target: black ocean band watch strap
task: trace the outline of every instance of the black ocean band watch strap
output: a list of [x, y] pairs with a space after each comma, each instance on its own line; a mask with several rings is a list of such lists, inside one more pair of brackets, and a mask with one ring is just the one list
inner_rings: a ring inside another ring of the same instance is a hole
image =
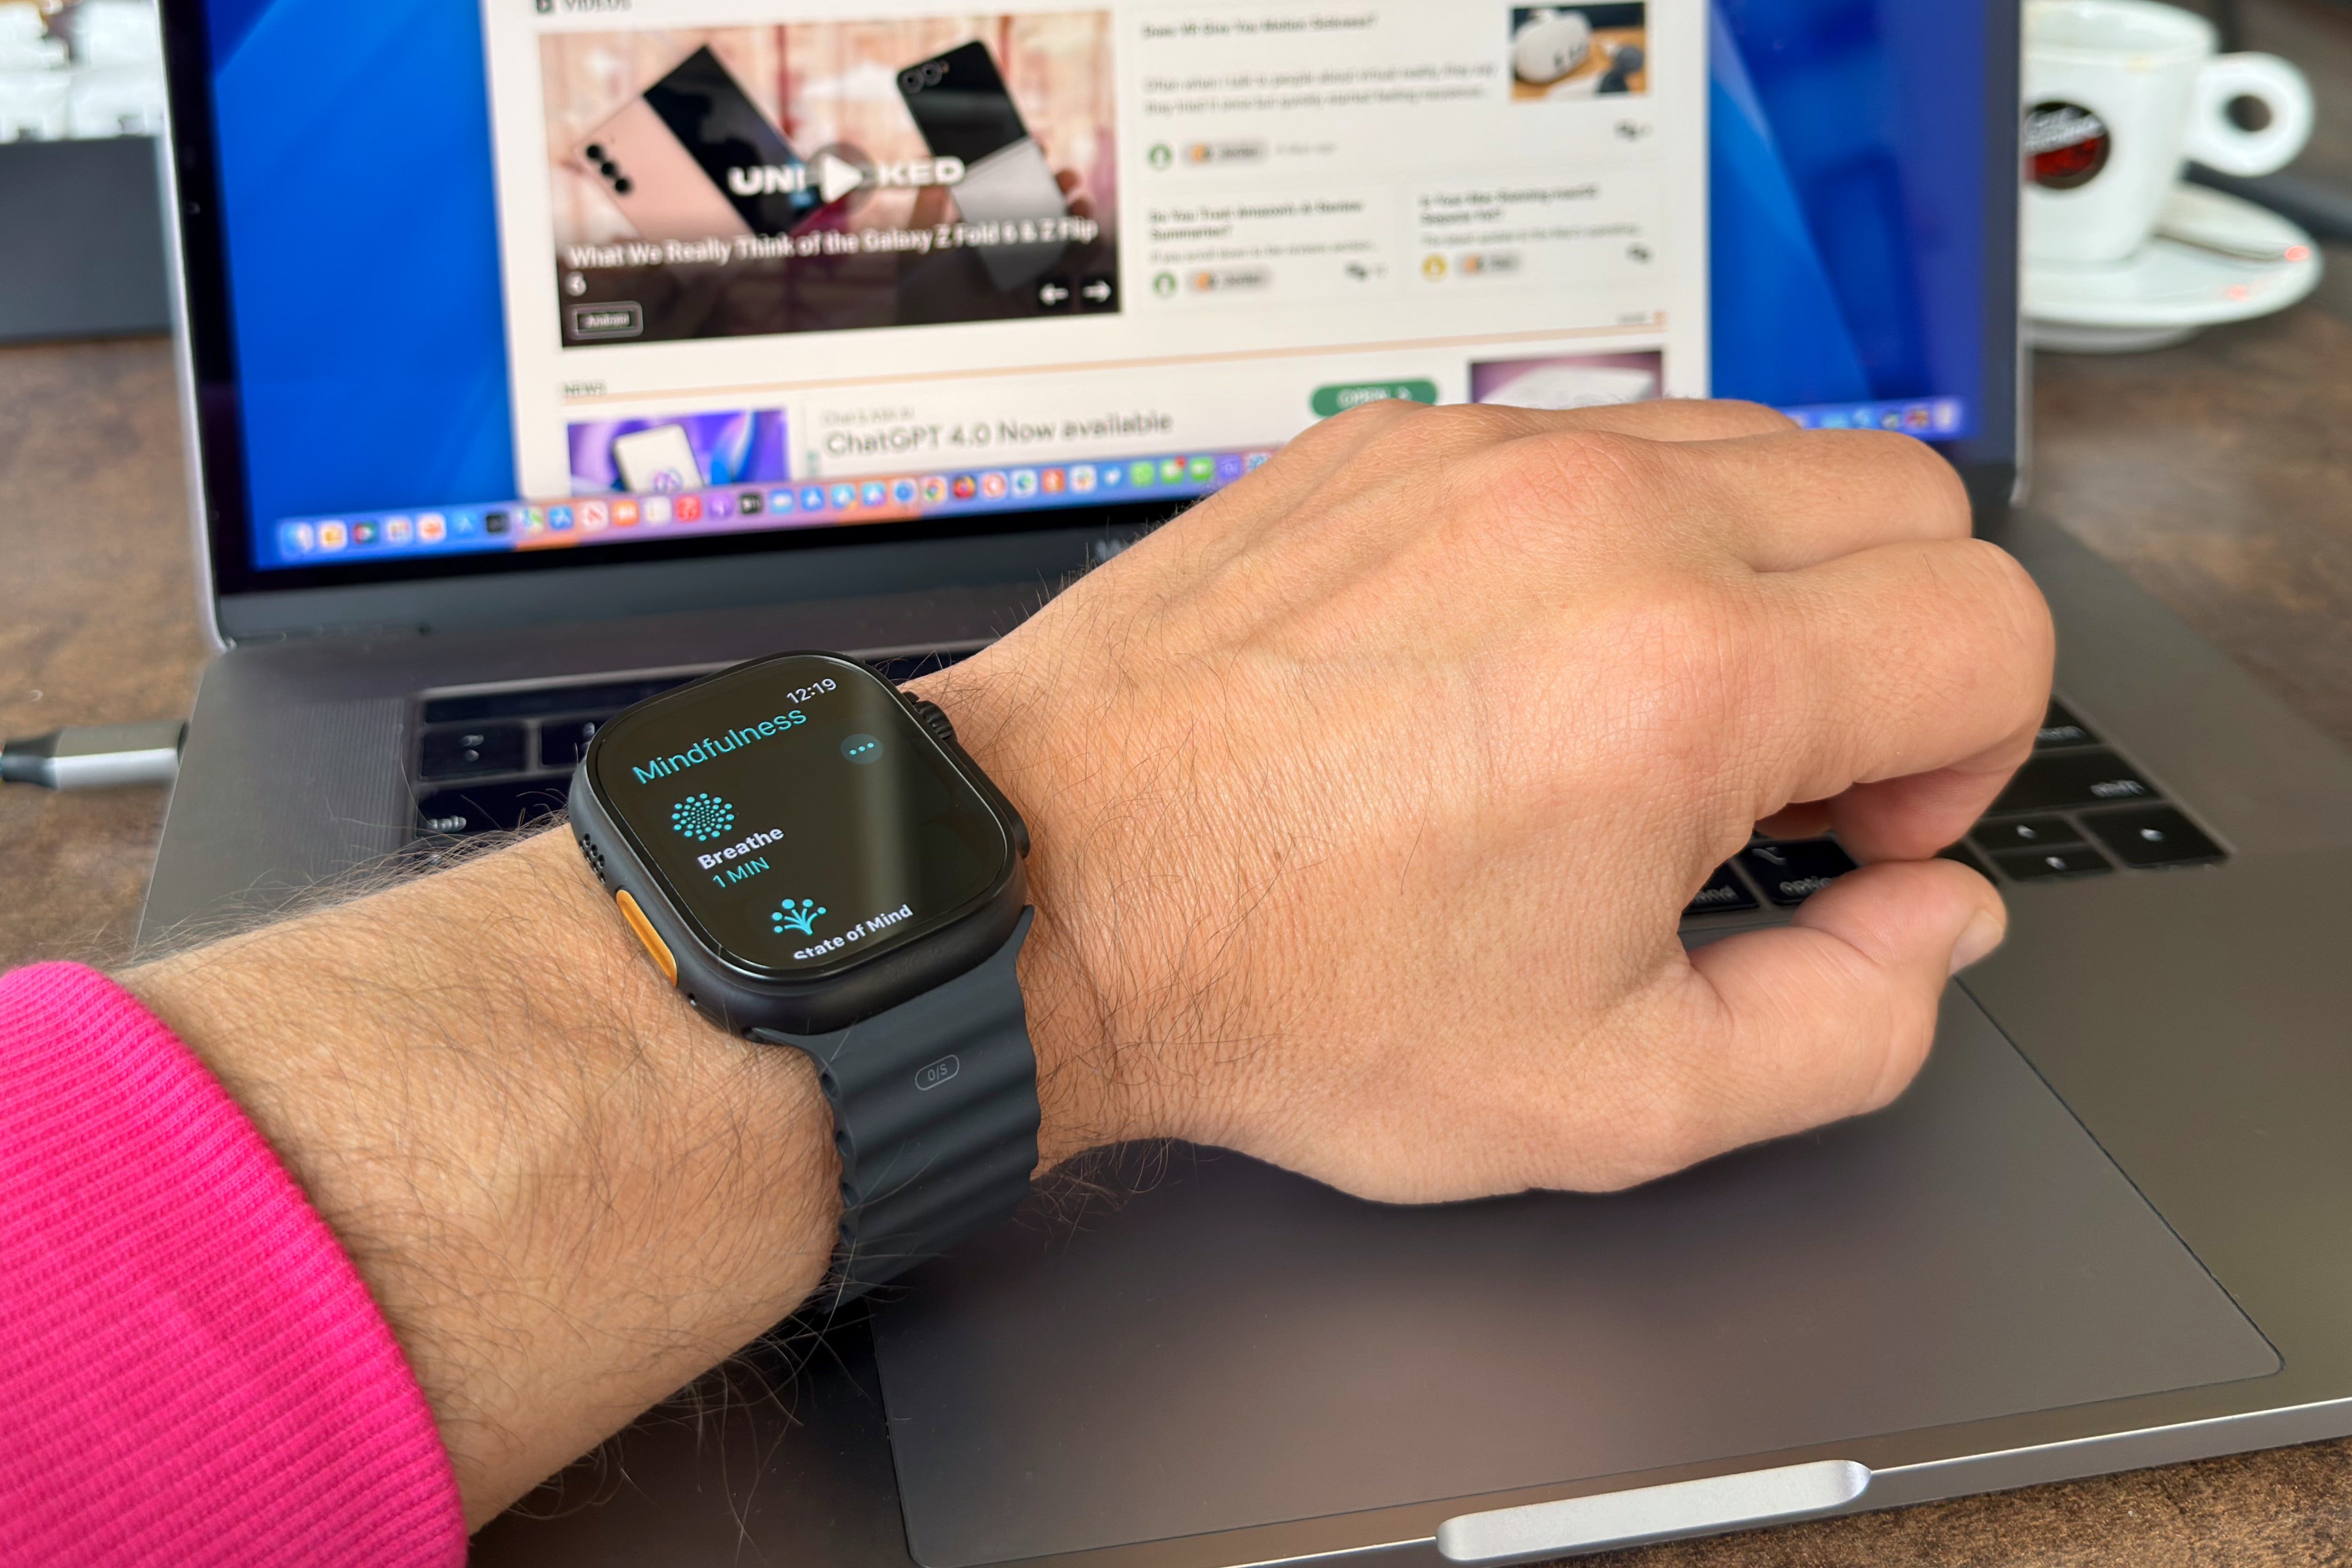
[[839, 1300], [854, 1300], [971, 1232], [1010, 1215], [1029, 1191], [1041, 1119], [1035, 1060], [1015, 966], [1034, 915], [1025, 910], [1008, 941], [979, 967], [876, 1016], [831, 1034], [805, 1037], [758, 1029], [753, 1038], [802, 1050], [814, 1058], [834, 1118], [842, 1169], [840, 1244], [834, 1268]]

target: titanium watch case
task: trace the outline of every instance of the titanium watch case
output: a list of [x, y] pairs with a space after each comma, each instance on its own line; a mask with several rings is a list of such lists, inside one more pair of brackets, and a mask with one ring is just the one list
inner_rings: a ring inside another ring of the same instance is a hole
[[[592, 741], [573, 773], [569, 804], [573, 830], [587, 862], [658, 966], [668, 969], [646, 935], [657, 938], [675, 968], [675, 985], [706, 1019], [739, 1037], [764, 1031], [797, 1036], [826, 1035], [891, 1010], [980, 966], [1004, 947], [1023, 918], [1027, 901], [1024, 864], [1031, 845], [1027, 828], [1014, 808], [960, 745], [947, 714], [935, 704], [909, 696], [857, 660], [829, 653], [798, 651], [750, 661], [643, 701], [606, 724]], [[1006, 844], [1004, 861], [983, 892], [934, 920], [935, 929], [876, 955], [800, 980], [752, 973], [730, 960], [683, 910], [654, 871], [636, 836], [604, 798], [597, 784], [597, 764], [609, 735], [625, 731], [625, 720], [647, 710], [688, 700], [705, 687], [772, 664], [814, 659], [835, 667], [839, 678], [885, 692], [913, 721], [912, 727], [974, 792], [993, 816]]]

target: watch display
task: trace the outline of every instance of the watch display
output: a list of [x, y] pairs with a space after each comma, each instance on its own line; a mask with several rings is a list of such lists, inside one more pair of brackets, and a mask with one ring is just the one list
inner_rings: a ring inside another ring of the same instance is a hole
[[1015, 847], [994, 811], [896, 690], [858, 662], [826, 655], [795, 653], [738, 668], [622, 716], [599, 733], [586, 764], [600, 805], [628, 838], [670, 908], [697, 929], [716, 957], [751, 975], [811, 980], [862, 963], [953, 923], [1000, 890], [1017, 866]]

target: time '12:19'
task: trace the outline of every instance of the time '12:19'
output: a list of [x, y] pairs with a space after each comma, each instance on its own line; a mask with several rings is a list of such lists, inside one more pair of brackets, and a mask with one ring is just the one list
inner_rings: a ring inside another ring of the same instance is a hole
[[818, 695], [828, 694], [838, 690], [837, 682], [829, 677], [818, 680], [808, 687], [793, 690], [785, 695], [788, 701], [793, 705], [807, 702]]

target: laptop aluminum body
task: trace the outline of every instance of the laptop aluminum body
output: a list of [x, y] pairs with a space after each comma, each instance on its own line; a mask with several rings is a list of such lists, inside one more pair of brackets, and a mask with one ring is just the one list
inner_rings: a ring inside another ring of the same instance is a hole
[[[481, 1563], [736, 1563], [1183, 1568], [1350, 1556], [1427, 1564], [1512, 1562], [1869, 1509], [2352, 1433], [2352, 1058], [2337, 889], [2352, 869], [2352, 760], [2052, 523], [2006, 503], [2017, 482], [2014, 5], [1982, 6], [1985, 222], [1976, 277], [1987, 322], [1977, 430], [1946, 444], [1979, 500], [1982, 528], [2034, 571], [2061, 626], [2059, 758], [2089, 758], [2187, 814], [2221, 858], [2175, 868], [2016, 880], [2009, 946], [1948, 992], [1937, 1056], [1916, 1089], [1885, 1114], [1738, 1155], [1611, 1199], [1538, 1195], [1434, 1210], [1380, 1209], [1212, 1150], [1109, 1152], [1097, 1173], [1120, 1202], [1040, 1210], [919, 1272], [900, 1300], [755, 1355], [732, 1384], [633, 1427], [610, 1455], [481, 1535]], [[249, 169], [216, 112], [225, 66], [342, 26], [314, 0], [282, 0], [256, 21], [215, 0], [166, 0], [194, 508], [219, 654], [204, 679], [142, 928], [158, 942], [278, 908], [308, 889], [433, 842], [436, 763], [479, 712], [509, 713], [539, 755], [597, 698], [794, 645], [914, 660], [978, 647], [1188, 497], [903, 516], [863, 529], [713, 535], [656, 548], [585, 547], [519, 566], [502, 555], [264, 565], [249, 334], [272, 307], [236, 300], [232, 260]], [[1665, 2], [1595, 10], [1595, 64], [1617, 70], [1635, 21], [1659, 60], [1724, 16]], [[660, 314], [583, 262], [580, 301], [554, 298], [565, 353]], [[1039, 310], [1154, 287], [1150, 268], [1100, 260], [1073, 238], [1068, 281], [1040, 284]], [[1693, 942], [1773, 919], [1769, 868], [1748, 867], [1735, 908], [1689, 921]], [[904, 272], [934, 297], [997, 286], [987, 271]], [[265, 547], [321, 543], [318, 518], [289, 516]], [[2052, 808], [2087, 834], [2113, 826], [2095, 800]], [[550, 139], [571, 180], [621, 180]], [[1544, 114], [1550, 85], [1511, 81], [1513, 109]], [[1717, 79], [1712, 111], [1740, 108], [1739, 81]], [[389, 491], [353, 512], [434, 500]], [[499, 14], [482, 19], [496, 77]]]

